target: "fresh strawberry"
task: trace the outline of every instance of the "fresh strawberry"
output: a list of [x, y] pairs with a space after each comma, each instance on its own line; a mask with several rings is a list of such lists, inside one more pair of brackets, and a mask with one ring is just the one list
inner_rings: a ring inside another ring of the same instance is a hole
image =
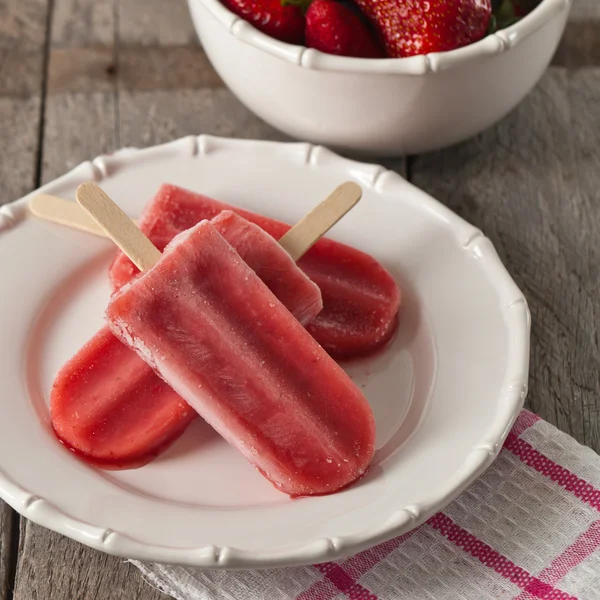
[[355, 0], [359, 6], [378, 32], [385, 46], [388, 55], [392, 57], [403, 57], [452, 50], [472, 43], [486, 36], [491, 16], [491, 0]]
[[299, 5], [285, 4], [285, 0], [222, 0], [223, 4], [238, 16], [252, 24], [255, 28], [272, 37], [293, 44], [304, 44], [305, 21], [303, 7]]
[[351, 57], [380, 58], [385, 57], [385, 53], [368, 25], [350, 8], [334, 0], [313, 0], [306, 13], [306, 45], [326, 53]]

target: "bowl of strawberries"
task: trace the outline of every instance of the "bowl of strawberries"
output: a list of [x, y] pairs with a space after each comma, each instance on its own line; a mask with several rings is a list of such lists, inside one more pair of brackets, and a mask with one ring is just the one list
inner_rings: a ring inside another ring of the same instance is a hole
[[421, 153], [449, 146], [478, 134], [505, 116], [531, 91], [546, 70], [564, 31], [572, 0], [188, 0], [195, 29], [213, 66], [233, 93], [254, 113], [289, 136], [344, 151], [383, 156]]

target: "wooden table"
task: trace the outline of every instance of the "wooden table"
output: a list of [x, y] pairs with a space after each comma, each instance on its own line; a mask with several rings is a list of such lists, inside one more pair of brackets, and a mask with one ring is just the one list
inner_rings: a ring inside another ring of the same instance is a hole
[[[575, 0], [571, 20], [551, 68], [531, 95], [499, 125], [463, 145], [445, 151], [387, 161], [386, 166], [397, 170], [486, 233], [529, 300], [533, 319], [529, 408], [585, 444], [600, 450], [600, 1]], [[123, 146], [146, 146], [194, 133], [277, 139], [287, 139], [251, 114], [227, 91], [197, 43], [184, 0], [0, 0], [0, 137], [4, 150], [0, 164], [1, 203], [14, 200], [86, 159]], [[0, 600], [122, 600], [167, 598], [142, 580], [137, 571], [125, 561], [96, 552], [20, 518], [0, 501]]]

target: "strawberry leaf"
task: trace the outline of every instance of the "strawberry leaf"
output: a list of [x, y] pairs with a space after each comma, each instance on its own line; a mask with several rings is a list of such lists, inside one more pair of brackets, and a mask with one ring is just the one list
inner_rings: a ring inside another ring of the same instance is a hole
[[498, 9], [494, 13], [498, 23], [501, 23], [515, 17], [515, 8], [512, 0], [503, 0]]
[[490, 21], [490, 27], [488, 33], [493, 33], [497, 31], [508, 27], [519, 21], [523, 16], [517, 13], [515, 3], [511, 0], [502, 0], [502, 1], [499, 7], [494, 13]]

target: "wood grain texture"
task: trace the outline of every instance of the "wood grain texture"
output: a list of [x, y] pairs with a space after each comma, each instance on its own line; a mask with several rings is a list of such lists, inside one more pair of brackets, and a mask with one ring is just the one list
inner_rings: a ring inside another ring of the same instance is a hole
[[556, 53], [551, 63], [555, 66], [560, 66], [572, 68], [577, 68], [593, 66], [600, 66], [600, 19], [595, 21], [591, 20], [570, 22], [567, 26]]
[[169, 598], [146, 583], [135, 568], [125, 561], [90, 549], [48, 530], [28, 522], [21, 532], [21, 541], [17, 577], [13, 600], [166, 600]]
[[39, 94], [24, 99], [9, 97], [0, 97], [0, 137], [7, 145], [0, 161], [0, 204], [16, 200], [35, 187], [38, 138], [41, 100]]
[[120, 44], [124, 47], [132, 45], [159, 46], [197, 44], [197, 37], [190, 16], [186, 0], [120, 0], [118, 9], [119, 31]]
[[600, 19], [600, 3], [596, 0], [573, 0], [573, 3], [570, 14], [570, 20], [574, 21], [579, 20]]
[[47, 21], [46, 0], [3, 0], [0, 4], [0, 96], [22, 96], [39, 95], [44, 61], [44, 47], [46, 36]]
[[160, 261], [161, 253], [145, 234], [136, 226], [128, 216], [100, 186], [93, 182], [86, 182], [79, 186], [76, 193], [77, 202], [89, 213], [101, 228], [137, 267], [141, 271], [149, 270]]
[[193, 91], [181, 90], [176, 93], [166, 91], [144, 92], [130, 92], [122, 91], [119, 96], [120, 142], [123, 146], [145, 146], [168, 141], [184, 135], [205, 133], [214, 135], [283, 140], [288, 139], [247, 110], [227, 89], [202, 89]]
[[600, 70], [587, 70], [572, 74], [563, 69], [551, 69], [531, 95], [502, 123], [471, 141], [447, 150], [418, 157], [411, 162], [412, 181], [484, 231], [491, 239], [510, 272], [528, 299], [533, 317], [529, 408], [575, 438], [600, 452], [600, 395], [598, 298], [600, 291], [600, 207], [597, 192], [600, 187], [600, 172], [597, 149], [600, 114]]
[[298, 261], [315, 243], [349, 211], [358, 203], [362, 196], [362, 188], [354, 182], [345, 182], [337, 187], [330, 195], [319, 203], [278, 240], [279, 245], [286, 250], [294, 262]]
[[575, 280], [575, 287], [579, 292], [579, 303], [573, 306], [581, 323], [581, 334], [577, 340], [578, 346], [577, 350], [587, 357], [587, 363], [572, 371], [577, 375], [574, 387], [575, 396], [581, 407], [581, 426], [584, 442], [596, 450], [600, 451], [600, 400], [598, 392], [600, 388], [600, 305], [598, 301], [600, 286], [600, 201], [600, 152], [600, 68], [587, 70], [579, 70], [568, 73], [568, 95], [570, 103], [571, 131], [574, 171], [568, 171], [570, 185], [576, 190], [579, 201], [574, 207], [577, 221], [581, 226], [580, 232], [575, 232], [575, 250], [569, 258], [577, 259], [576, 266], [571, 268], [571, 275]]
[[48, 58], [48, 79], [42, 154], [42, 177], [44, 182], [58, 176], [82, 161], [93, 157], [103, 152], [114, 150], [118, 142], [116, 112], [117, 83], [116, 79], [117, 45], [116, 0], [55, 0], [50, 31], [50, 54]]
[[148, 47], [138, 46], [121, 48], [119, 52], [119, 66], [118, 77], [120, 90], [162, 90], [193, 89], [222, 87], [224, 84], [211, 65], [202, 48], [194, 45], [188, 46]]
[[105, 46], [61, 48], [51, 50], [49, 63], [48, 88], [48, 95], [64, 94], [72, 92], [93, 92], [115, 90], [116, 88], [133, 91], [192, 89], [199, 89], [207, 87], [222, 87], [223, 83], [210, 64], [204, 51], [198, 46], [144, 47], [140, 46], [123, 48], [119, 50], [117, 58], [114, 48]]
[[69, 48], [78, 47], [96, 46], [101, 45], [112, 46], [114, 42], [116, 0], [55, 0], [51, 26], [52, 31], [51, 42], [52, 47], [57, 48], [65, 47]]
[[107, 237], [106, 233], [88, 213], [71, 200], [60, 197], [42, 193], [38, 193], [29, 200], [28, 205], [29, 212], [39, 218], [101, 237]]
[[48, 87], [48, 95], [67, 94], [71, 92], [84, 92], [93, 93], [99, 91], [114, 91], [116, 72], [114, 49], [109, 47], [101, 46], [63, 49], [52, 49], [49, 58]]
[[114, 150], [117, 146], [116, 129], [115, 98], [113, 93], [99, 93], [94, 94], [76, 93], [49, 97], [47, 101], [43, 147], [42, 181], [47, 182], [64, 173], [83, 161], [91, 159], [100, 154]]
[[46, 19], [46, 2], [42, 0], [4, 0], [0, 5], [0, 48], [5, 49], [28, 50], [36, 50], [43, 46], [45, 41]]
[[17, 536], [17, 532], [13, 531], [13, 526], [16, 520], [10, 507], [0, 501], [0, 600], [6, 600], [9, 596], [9, 591], [12, 587], [13, 565], [17, 557], [13, 555], [14, 549], [12, 542], [13, 535]]

